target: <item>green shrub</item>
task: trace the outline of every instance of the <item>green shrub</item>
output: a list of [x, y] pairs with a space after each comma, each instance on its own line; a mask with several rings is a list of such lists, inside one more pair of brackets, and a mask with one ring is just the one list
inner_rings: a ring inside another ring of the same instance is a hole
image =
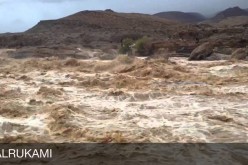
[[148, 54], [147, 49], [149, 39], [146, 37], [142, 37], [144, 38], [138, 39], [135, 43], [135, 47], [133, 48], [135, 48], [137, 53], [141, 55], [147, 55]]
[[134, 42], [132, 39], [128, 38], [127, 38], [123, 40], [122, 43], [120, 50], [119, 48], [119, 53], [124, 54], [129, 53], [127, 52], [131, 51], [131, 47], [130, 47]]

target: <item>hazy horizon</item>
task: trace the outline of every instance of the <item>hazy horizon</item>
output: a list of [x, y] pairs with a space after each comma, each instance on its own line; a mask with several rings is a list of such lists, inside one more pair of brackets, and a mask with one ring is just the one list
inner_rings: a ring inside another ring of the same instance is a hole
[[244, 9], [248, 8], [248, 4], [247, 0], [211, 0], [207, 1], [201, 0], [187, 0], [189, 1], [181, 0], [177, 0], [173, 1], [167, 0], [157, 0], [153, 1], [147, 0], [107, 0], [103, 1], [97, 0], [20, 0], [22, 1], [14, 0], [0, 0], [0, 18], [1, 20], [0, 33], [11, 32], [21, 32], [26, 30], [30, 28], [36, 24], [41, 20], [57, 19], [83, 10], [100, 10], [111, 9], [118, 12], [132, 12], [139, 13], [154, 14], [159, 12], [170, 11], [195, 12], [201, 13], [206, 16], [212, 15], [227, 8], [232, 7], [238, 6]]

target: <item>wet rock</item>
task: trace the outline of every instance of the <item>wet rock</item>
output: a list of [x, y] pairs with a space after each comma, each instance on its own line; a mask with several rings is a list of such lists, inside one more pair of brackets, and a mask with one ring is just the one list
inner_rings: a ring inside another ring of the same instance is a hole
[[196, 49], [193, 50], [189, 58], [189, 60], [204, 60], [208, 57], [211, 56], [212, 52], [213, 54], [213, 48], [214, 50], [213, 44], [212, 44], [208, 42], [207, 42], [205, 43], [204, 43], [196, 48]]
[[71, 78], [71, 76], [72, 75], [69, 74], [65, 75], [65, 78]]
[[111, 90], [108, 94], [108, 96], [117, 96], [124, 95], [124, 92], [120, 90]]
[[31, 78], [25, 75], [23, 75], [19, 77], [16, 79], [19, 80], [27, 81], [31, 80]]
[[51, 101], [47, 101], [46, 104], [53, 104], [55, 102]]
[[208, 116], [208, 119], [217, 120], [223, 122], [231, 122], [234, 120], [232, 118], [222, 115], [215, 115], [213, 116]]
[[31, 99], [29, 102], [30, 105], [40, 105], [44, 103], [42, 101], [38, 101], [34, 99]]
[[248, 56], [248, 48], [239, 48], [233, 52], [231, 56], [232, 59], [241, 60], [245, 60]]

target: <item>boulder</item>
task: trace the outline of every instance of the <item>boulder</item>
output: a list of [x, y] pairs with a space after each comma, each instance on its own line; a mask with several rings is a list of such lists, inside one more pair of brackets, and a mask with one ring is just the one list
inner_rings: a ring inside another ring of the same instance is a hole
[[233, 53], [232, 52], [231, 59], [241, 60], [245, 60], [248, 56], [248, 48], [240, 48], [236, 49]]
[[199, 46], [192, 51], [190, 56], [188, 60], [204, 60], [208, 57], [211, 56], [211, 55], [213, 52], [214, 47], [213, 44], [212, 44], [208, 42], [207, 42], [205, 43], [204, 43]]

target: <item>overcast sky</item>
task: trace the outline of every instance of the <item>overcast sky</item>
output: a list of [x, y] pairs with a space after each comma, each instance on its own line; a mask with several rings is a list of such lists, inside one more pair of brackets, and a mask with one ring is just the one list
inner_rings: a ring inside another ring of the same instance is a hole
[[124, 12], [137, 12], [153, 14], [154, 13], [164, 11], [183, 11], [187, 12], [191, 11], [196, 12], [200, 12], [206, 15], [212, 14], [227, 8], [230, 7], [239, 6], [242, 8], [248, 8], [248, 0], [0, 0], [0, 33], [7, 32], [20, 32], [28, 29], [37, 24], [40, 20], [55, 19], [69, 15], [82, 10], [103, 10], [111, 8], [115, 11]]

